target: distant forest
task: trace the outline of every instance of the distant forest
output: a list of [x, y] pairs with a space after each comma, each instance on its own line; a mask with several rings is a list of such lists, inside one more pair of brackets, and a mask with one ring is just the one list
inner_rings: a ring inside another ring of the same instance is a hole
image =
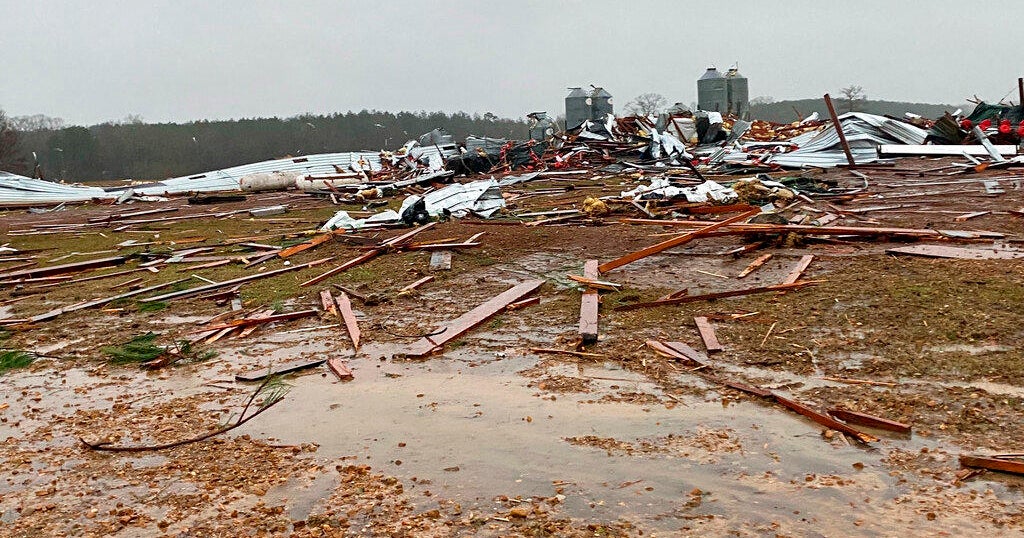
[[[130, 178], [138, 180], [158, 180], [270, 159], [318, 153], [363, 150], [396, 149], [406, 142], [440, 126], [461, 142], [468, 135], [523, 139], [527, 137], [526, 122], [488, 114], [363, 111], [327, 115], [303, 115], [287, 118], [262, 118], [181, 123], [146, 124], [137, 117], [88, 127], [66, 126], [59, 120], [42, 116], [10, 118], [18, 140], [16, 150], [21, 159], [0, 156], [0, 163], [20, 161], [17, 166], [5, 166], [12, 171], [31, 174], [34, 152], [45, 178], [75, 181], [91, 181]], [[829, 115], [822, 99], [812, 99], [751, 103], [751, 118], [788, 123], [816, 112], [825, 120]], [[902, 117], [905, 112], [912, 112], [928, 118], [939, 118], [944, 112], [956, 110], [957, 106], [871, 100], [855, 101], [856, 109], [864, 112]], [[849, 101], [835, 100], [840, 115], [849, 107]]]
[[[782, 123], [789, 123], [817, 112], [822, 120], [828, 119], [829, 114], [823, 98], [811, 99], [791, 100], [766, 103], [750, 102], [750, 118]], [[975, 106], [967, 104], [957, 105], [948, 105], [872, 100], [865, 100], [854, 103], [856, 111], [902, 118], [907, 111], [931, 119], [937, 119], [947, 112], [952, 112], [961, 107], [966, 114]], [[839, 116], [849, 111], [848, 102], [833, 96], [833, 103]], [[796, 116], [798, 110], [800, 117]]]
[[331, 115], [304, 115], [287, 118], [266, 118], [180, 123], [146, 124], [135, 118], [88, 127], [74, 126], [55, 128], [51, 118], [31, 117], [27, 119], [43, 119], [18, 131], [18, 147], [30, 173], [34, 151], [46, 179], [66, 179], [70, 181], [91, 181], [130, 178], [138, 180], [157, 180], [270, 159], [318, 153], [363, 150], [397, 149], [406, 142], [439, 127], [445, 129], [459, 141], [470, 135], [523, 139], [527, 137], [526, 121], [499, 118], [491, 114], [405, 112], [395, 113], [365, 110]]

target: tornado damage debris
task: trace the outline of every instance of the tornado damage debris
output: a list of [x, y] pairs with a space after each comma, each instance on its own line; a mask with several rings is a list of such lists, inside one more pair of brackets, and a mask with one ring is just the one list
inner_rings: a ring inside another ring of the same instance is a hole
[[[984, 103], [935, 118], [848, 113], [813, 116], [782, 124], [751, 118], [745, 101], [690, 111], [680, 104], [659, 115], [615, 116], [608, 89], [570, 89], [564, 122], [534, 111], [522, 139], [455, 138], [440, 128], [395, 148], [286, 157], [157, 181], [83, 185], [0, 173], [0, 377], [0, 534], [12, 536], [358, 536], [681, 536], [685, 535], [788, 536], [892, 535], [958, 528], [952, 535], [1024, 533], [1020, 494], [1024, 485], [1024, 159], [1022, 106]], [[736, 79], [709, 69], [699, 83]]]

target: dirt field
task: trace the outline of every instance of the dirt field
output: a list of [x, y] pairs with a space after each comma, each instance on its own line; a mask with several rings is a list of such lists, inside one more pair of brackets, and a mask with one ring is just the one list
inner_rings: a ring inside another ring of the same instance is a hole
[[[146, 305], [143, 294], [35, 323], [12, 323], [0, 335], [0, 348], [27, 351], [35, 362], [0, 373], [0, 536], [541, 536], [1016, 536], [1024, 532], [1024, 478], [996, 471], [966, 477], [957, 461], [960, 454], [1020, 453], [1024, 444], [1024, 259], [959, 260], [887, 254], [886, 249], [916, 243], [894, 237], [811, 236], [806, 234], [724, 235], [702, 238], [601, 275], [623, 289], [602, 292], [598, 343], [578, 346], [581, 286], [565, 275], [581, 275], [585, 259], [608, 261], [693, 228], [620, 222], [645, 216], [628, 204], [611, 204], [610, 215], [531, 226], [513, 218], [446, 221], [415, 237], [416, 243], [458, 243], [480, 232], [480, 246], [454, 252], [451, 271], [431, 271], [426, 251], [389, 252], [307, 288], [299, 285], [405, 229], [346, 234], [285, 260], [274, 258], [259, 264], [154, 263], [155, 269], [78, 282], [19, 282], [0, 286], [0, 319], [25, 319], [66, 305], [187, 278], [163, 291], [184, 289], [333, 257], [326, 263], [241, 285], [241, 312], [321, 310], [319, 292], [339, 284], [371, 300], [352, 299], [364, 342], [355, 352], [341, 320], [327, 313], [258, 327], [252, 334], [197, 342], [181, 361], [154, 370], [112, 360], [110, 349], [151, 331], [164, 346], [210, 331], [204, 322], [231, 311], [230, 300], [189, 298]], [[68, 275], [77, 278], [121, 272], [187, 249], [213, 247], [194, 257], [259, 256], [260, 247], [298, 244], [338, 209], [362, 210], [292, 193], [273, 193], [225, 204], [188, 206], [183, 199], [150, 205], [76, 207], [36, 215], [17, 209], [1, 214], [2, 242], [20, 253], [0, 255], [0, 274], [22, 263], [2, 257], [30, 257], [39, 267], [118, 255], [132, 258], [119, 266]], [[918, 243], [1013, 250], [1020, 246], [1024, 195], [1019, 168], [953, 176], [915, 174], [947, 161], [904, 159], [894, 168], [866, 168], [867, 189], [795, 203], [783, 216], [836, 214], [830, 225], [994, 232], [1002, 237], [927, 239]], [[355, 378], [344, 382], [322, 366], [285, 376], [285, 398], [242, 426], [204, 441], [164, 450], [123, 453], [91, 450], [82, 441], [148, 446], [188, 438], [232, 422], [259, 384], [235, 381], [234, 374], [307, 359], [345, 358]], [[585, 197], [615, 195], [647, 181], [634, 175], [575, 180], [542, 180], [504, 189], [511, 212], [577, 209]], [[424, 360], [406, 356], [415, 339], [525, 279], [543, 278], [537, 305], [500, 313]], [[857, 426], [881, 440], [864, 444], [764, 399], [720, 384], [716, 378], [756, 385], [820, 410], [841, 407], [912, 425], [911, 435]], [[685, 289], [693, 295], [777, 284], [807, 254], [815, 256], [802, 278], [815, 284], [801, 289], [627, 311], [614, 310]], [[682, 342], [704, 350], [693, 317], [707, 316], [724, 348], [701, 367], [655, 353], [644, 341]], [[855, 190], [865, 182], [847, 171], [805, 174]], [[288, 203], [286, 214], [262, 218], [226, 211]], [[167, 207], [178, 211], [105, 221], [101, 217]], [[766, 252], [773, 257], [742, 280], [736, 275]], [[429, 274], [435, 279], [407, 294], [397, 290]], [[1005, 193], [987, 194], [981, 180], [997, 181]], [[579, 355], [536, 353], [533, 347], [583, 352]], [[762, 247], [735, 255], [727, 252], [757, 241]]]

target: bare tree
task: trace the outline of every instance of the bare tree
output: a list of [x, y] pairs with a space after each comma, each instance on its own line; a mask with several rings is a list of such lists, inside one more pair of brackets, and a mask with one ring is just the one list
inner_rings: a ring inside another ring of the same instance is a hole
[[16, 173], [24, 173], [26, 168], [26, 164], [18, 146], [18, 134], [10, 125], [9, 121], [3, 109], [0, 109], [0, 170]]
[[9, 118], [8, 122], [12, 129], [22, 132], [44, 130], [59, 130], [66, 126], [65, 121], [61, 118], [51, 117], [41, 114], [36, 114], [29, 116], [16, 116]]
[[840, 90], [841, 98], [840, 100], [847, 112], [861, 111], [864, 103], [866, 101], [867, 97], [860, 85], [850, 85]]
[[644, 116], [656, 115], [663, 111], [667, 104], [667, 99], [659, 93], [645, 93], [638, 96], [632, 101], [627, 104], [625, 108], [626, 112], [633, 115]]

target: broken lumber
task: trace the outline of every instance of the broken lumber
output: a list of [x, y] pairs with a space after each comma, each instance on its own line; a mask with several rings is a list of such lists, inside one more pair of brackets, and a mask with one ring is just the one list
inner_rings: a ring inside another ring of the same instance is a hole
[[711, 325], [707, 317], [698, 316], [694, 317], [694, 321], [708, 353], [712, 353], [724, 351], [724, 348], [718, 340], [714, 329]]
[[317, 314], [316, 310], [309, 309], [300, 311], [248, 318], [241, 318], [222, 325], [207, 327], [193, 332], [199, 333], [223, 329], [245, 328], [279, 321], [288, 321], [312, 316]]
[[752, 262], [742, 271], [737, 275], [737, 278], [743, 278], [745, 277], [762, 266], [773, 257], [773, 253], [768, 253], [761, 256]]
[[791, 283], [767, 286], [698, 295], [686, 295], [674, 298], [624, 305], [615, 308], [616, 311], [625, 311], [682, 304], [691, 302], [757, 294], [791, 290], [814, 285], [823, 281], [799, 281]]
[[410, 292], [427, 283], [433, 281], [435, 277], [431, 275], [428, 275], [410, 284], [405, 286], [399, 290], [399, 294]]
[[601, 265], [598, 268], [599, 273], [604, 273], [646, 257], [689, 242], [717, 229], [745, 220], [760, 213], [759, 207], [734, 217], [710, 224], [700, 229], [673, 238], [626, 255]]
[[911, 246], [891, 248], [885, 251], [890, 254], [899, 254], [938, 258], [963, 259], [1015, 259], [1024, 258], [1024, 251], [987, 249], [976, 249], [939, 245], [911, 245]]
[[702, 367], [707, 366], [703, 359], [707, 358], [686, 344], [679, 342], [661, 342], [657, 340], [646, 340], [644, 344], [660, 354], [679, 360], [693, 362]]
[[228, 287], [289, 272], [312, 267], [325, 263], [333, 259], [333, 256], [310, 262], [238, 278], [198, 287], [143, 299], [139, 302], [150, 302], [163, 301], [188, 297], [225, 287]]
[[787, 277], [783, 280], [782, 284], [792, 284], [798, 281], [813, 260], [814, 256], [812, 255], [804, 255], [798, 262], [791, 271]]
[[535, 296], [522, 300], [514, 302], [510, 304], [506, 307], [506, 310], [511, 311], [516, 310], [530, 306], [540, 303], [540, 296]]
[[343, 360], [336, 358], [327, 359], [327, 366], [340, 380], [345, 381], [354, 379], [354, 374]]
[[814, 410], [803, 404], [776, 394], [772, 392], [772, 397], [782, 405], [830, 429], [842, 432], [851, 436], [865, 443], [875, 442], [880, 440], [876, 437], [855, 429], [824, 414]]
[[1024, 474], [1024, 462], [1005, 459], [981, 456], [964, 455], [960, 455], [959, 462], [961, 466], [966, 467], [980, 468], [1017, 474]]
[[104, 305], [114, 301], [140, 295], [178, 284], [189, 280], [189, 278], [184, 278], [136, 290], [134, 290], [110, 297], [98, 299], [55, 309], [48, 312], [31, 317], [29, 321], [33, 323], [50, 320], [63, 314]]
[[352, 310], [350, 300], [345, 292], [340, 292], [335, 299], [338, 307], [338, 311], [344, 322], [351, 341], [355, 349], [358, 350], [360, 342], [361, 333], [355, 316]]
[[303, 243], [286, 248], [278, 252], [277, 256], [283, 259], [316, 247], [324, 243], [329, 241], [337, 235], [344, 234], [346, 230], [342, 229], [340, 230], [333, 230], [324, 234], [315, 237]]
[[285, 364], [281, 366], [256, 370], [245, 373], [240, 373], [235, 375], [236, 381], [249, 382], [260, 381], [272, 376], [282, 375], [299, 371], [315, 367], [324, 363], [327, 359], [318, 359], [314, 360]]
[[570, 279], [585, 285], [589, 288], [611, 291], [617, 291], [621, 289], [622, 285], [614, 282], [598, 280], [596, 276], [592, 278], [584, 276], [583, 277], [570, 274], [566, 276]]
[[829, 408], [828, 413], [838, 419], [848, 423], [907, 434], [911, 433], [912, 428], [910, 425], [893, 421], [879, 417], [857, 412], [842, 408]]
[[325, 289], [320, 291], [321, 304], [325, 312], [336, 317], [339, 316], [335, 300], [330, 291]]
[[496, 296], [468, 312], [430, 332], [434, 336], [427, 336], [413, 343], [406, 352], [407, 357], [422, 357], [441, 347], [446, 343], [457, 338], [506, 308], [508, 304], [512, 303], [537, 290], [545, 282], [542, 280], [529, 280], [515, 286]]
[[569, 350], [565, 350], [554, 348], [529, 348], [530, 352], [542, 354], [553, 354], [566, 355], [584, 358], [605, 359], [608, 357], [602, 354], [582, 352]]
[[[584, 344], [594, 343], [598, 340], [599, 292], [591, 286], [582, 292], [581, 301], [579, 327], [579, 333], [583, 340]], [[584, 265], [584, 276], [588, 279], [594, 279], [598, 277], [598, 260], [587, 260]]]
[[0, 280], [15, 280], [29, 278], [35, 278], [60, 275], [88, 270], [120, 265], [126, 262], [128, 258], [124, 256], [114, 256], [112, 257], [102, 258], [66, 264], [38, 267], [14, 271], [10, 271], [5, 273], [0, 273]]
[[320, 282], [334, 275], [373, 259], [386, 251], [382, 248], [374, 248], [359, 256], [345, 262], [339, 266], [306, 281], [300, 284], [301, 287], [306, 287]]

